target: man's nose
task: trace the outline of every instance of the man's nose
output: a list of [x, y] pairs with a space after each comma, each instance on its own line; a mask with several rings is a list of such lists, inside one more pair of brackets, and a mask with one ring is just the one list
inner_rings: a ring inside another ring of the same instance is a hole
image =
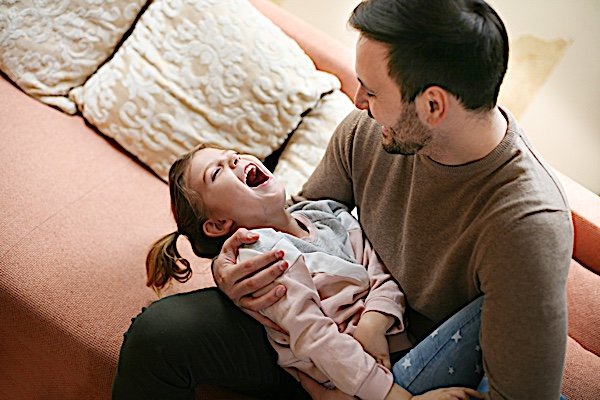
[[364, 89], [359, 85], [354, 97], [354, 105], [359, 109], [364, 110], [369, 108], [369, 106], [366, 94]]

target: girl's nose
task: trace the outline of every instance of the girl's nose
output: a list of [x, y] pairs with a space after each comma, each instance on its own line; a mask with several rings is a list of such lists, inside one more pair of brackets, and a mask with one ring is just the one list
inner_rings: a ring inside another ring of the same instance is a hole
[[238, 154], [234, 153], [232, 153], [228, 161], [230, 168], [235, 168], [237, 165], [239, 161], [239, 157]]

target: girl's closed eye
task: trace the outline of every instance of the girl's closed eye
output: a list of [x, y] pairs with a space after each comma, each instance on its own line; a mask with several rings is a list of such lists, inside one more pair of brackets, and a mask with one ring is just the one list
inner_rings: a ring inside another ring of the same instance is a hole
[[211, 181], [215, 181], [216, 178], [221, 169], [220, 167], [214, 169], [211, 175]]

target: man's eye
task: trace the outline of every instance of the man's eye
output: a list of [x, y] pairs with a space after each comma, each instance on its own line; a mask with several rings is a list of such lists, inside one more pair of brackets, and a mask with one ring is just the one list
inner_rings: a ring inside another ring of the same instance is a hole
[[211, 179], [213, 181], [214, 181], [218, 173], [220, 172], [221, 168], [217, 168], [212, 172]]
[[367, 92], [367, 94], [366, 92], [367, 97], [375, 97], [375, 94]]

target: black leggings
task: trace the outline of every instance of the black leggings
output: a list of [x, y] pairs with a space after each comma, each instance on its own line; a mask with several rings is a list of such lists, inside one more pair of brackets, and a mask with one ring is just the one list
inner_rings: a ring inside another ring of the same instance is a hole
[[113, 383], [113, 400], [147, 399], [193, 399], [196, 386], [201, 384], [225, 387], [233, 391], [259, 398], [274, 399], [301, 397], [302, 389], [294, 379], [276, 364], [276, 354], [269, 344], [264, 327], [239, 309], [225, 296], [214, 287], [188, 293], [175, 295], [156, 301], [135, 318], [124, 338], [115, 379]]

